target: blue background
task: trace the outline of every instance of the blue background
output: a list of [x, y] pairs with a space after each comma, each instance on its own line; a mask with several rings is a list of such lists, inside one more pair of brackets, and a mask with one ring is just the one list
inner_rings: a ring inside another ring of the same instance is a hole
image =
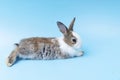
[[[118, 0], [0, 0], [0, 80], [36, 80], [34, 79], [41, 80], [120, 80], [120, 1]], [[82, 48], [85, 52], [84, 56], [76, 58], [69, 59], [63, 60], [52, 60], [48, 61], [38, 60], [21, 60], [11, 67], [7, 67], [5, 63], [5, 61], [7, 57], [14, 48], [13, 44], [20, 41], [22, 38], [41, 36], [50, 37], [57, 36], [55, 37], [61, 36], [61, 34], [56, 24], [56, 21], [61, 21], [68, 26], [71, 21], [76, 16], [76, 20], [74, 28], [75, 31], [80, 34], [81, 38], [82, 38], [83, 46]]]

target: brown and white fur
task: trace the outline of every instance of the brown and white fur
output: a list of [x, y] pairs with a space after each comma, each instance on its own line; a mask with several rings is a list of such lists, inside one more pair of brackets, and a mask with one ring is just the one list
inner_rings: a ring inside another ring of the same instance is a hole
[[69, 28], [66, 27], [63, 23], [58, 21], [57, 23], [59, 30], [60, 28], [60, 33], [61, 31], [63, 35], [62, 37], [54, 38], [48, 38], [36, 37], [28, 38], [21, 40], [19, 44], [16, 44], [16, 47], [11, 53], [8, 57], [7, 60], [7, 66], [12, 66], [15, 62], [17, 58], [17, 57], [25, 59], [43, 59], [47, 60], [54, 59], [61, 59], [73, 57], [82, 56], [84, 52], [79, 50], [81, 46], [81, 41], [79, 35], [75, 32], [73, 32], [73, 26], [75, 21], [75, 17], [70, 24]]

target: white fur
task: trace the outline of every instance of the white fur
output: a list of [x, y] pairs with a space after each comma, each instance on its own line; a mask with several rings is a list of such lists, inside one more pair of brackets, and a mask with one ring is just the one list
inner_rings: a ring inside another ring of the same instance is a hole
[[[71, 56], [76, 56], [80, 55], [79, 52], [79, 51], [65, 43], [63, 39], [63, 37], [59, 37], [58, 39], [57, 37], [58, 43], [59, 41], [60, 48], [62, 52], [62, 53], [69, 54]], [[77, 45], [79, 44], [75, 45], [78, 47]]]
[[35, 58], [35, 54], [32, 54], [28, 55], [30, 54], [26, 55], [19, 54], [19, 57], [25, 59], [34, 59]]

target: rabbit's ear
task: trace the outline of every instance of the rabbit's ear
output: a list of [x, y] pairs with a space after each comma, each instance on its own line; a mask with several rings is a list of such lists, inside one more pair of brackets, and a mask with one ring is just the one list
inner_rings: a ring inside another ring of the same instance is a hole
[[57, 21], [57, 24], [61, 32], [65, 35], [67, 35], [68, 31], [68, 28], [61, 22]]
[[75, 23], [75, 16], [69, 26], [69, 30], [72, 31], [73, 31], [74, 21]]

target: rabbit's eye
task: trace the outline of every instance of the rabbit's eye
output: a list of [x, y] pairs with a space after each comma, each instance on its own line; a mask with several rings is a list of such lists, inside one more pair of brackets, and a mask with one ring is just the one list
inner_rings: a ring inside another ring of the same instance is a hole
[[72, 38], [72, 43], [76, 44], [75, 43], [77, 42], [77, 39], [76, 38]]

